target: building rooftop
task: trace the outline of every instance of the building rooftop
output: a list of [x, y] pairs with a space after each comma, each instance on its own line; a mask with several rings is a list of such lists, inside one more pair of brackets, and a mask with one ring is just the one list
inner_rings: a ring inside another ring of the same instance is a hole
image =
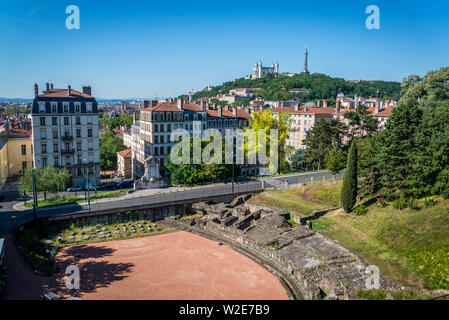
[[46, 90], [40, 95], [37, 96], [39, 97], [52, 98], [66, 98], [71, 97], [76, 98], [76, 97], [89, 98], [94, 98], [93, 96], [83, 93], [73, 89], [70, 90], [71, 94], [70, 97], [68, 91], [69, 92], [68, 88], [64, 89], [52, 89]]
[[123, 150], [116, 153], [121, 156], [126, 158], [131, 157], [131, 149], [127, 149]]

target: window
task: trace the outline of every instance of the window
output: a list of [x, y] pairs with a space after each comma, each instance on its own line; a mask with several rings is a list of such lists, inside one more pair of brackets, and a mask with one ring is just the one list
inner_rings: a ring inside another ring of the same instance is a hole
[[53, 152], [56, 153], [58, 152], [58, 144], [56, 143], [54, 144], [53, 145]]
[[57, 125], [58, 123], [58, 118], [56, 117], [52, 117], [52, 125]]
[[21, 145], [22, 155], [26, 155], [26, 145]]
[[46, 138], [46, 130], [41, 130], [41, 139], [45, 140]]
[[46, 104], [43, 103], [39, 104], [39, 113], [45, 113], [45, 105]]
[[77, 142], [77, 151], [81, 151], [82, 150], [81, 146], [81, 142]]
[[89, 150], [93, 150], [93, 143], [94, 142], [90, 141], [88, 143], [88, 148]]
[[54, 130], [53, 129], [52, 134], [53, 139], [58, 139], [58, 130]]
[[92, 129], [88, 129], [88, 137], [92, 137]]
[[65, 143], [65, 149], [66, 151], [70, 151], [70, 144], [69, 143]]
[[27, 162], [25, 161], [23, 162], [22, 163], [22, 169], [25, 169], [27, 166]]
[[78, 113], [80, 112], [81, 108], [80, 103], [79, 102], [75, 102], [75, 112]]
[[171, 124], [167, 124], [167, 131], [170, 132], [171, 132]]
[[160, 127], [160, 132], [164, 132], [164, 124], [161, 124]]
[[77, 160], [78, 158], [77, 162], [78, 164], [82, 164], [82, 156], [80, 155], [78, 155]]
[[45, 166], [43, 167], [47, 166], [47, 158], [42, 158], [42, 166]]
[[76, 125], [81, 125], [81, 119], [78, 115], [78, 117], [76, 117]]
[[41, 126], [45, 126], [46, 124], [46, 118], [44, 117], [40, 117], [40, 124]]
[[41, 144], [41, 152], [42, 154], [46, 154], [47, 152], [47, 145], [45, 144]]
[[52, 103], [51, 106], [51, 112], [53, 113], [57, 113], [57, 104], [56, 103]]
[[164, 143], [164, 137], [162, 134], [160, 137], [160, 142], [161, 144]]
[[59, 157], [55, 157], [54, 160], [54, 166], [57, 167], [59, 166]]
[[69, 117], [64, 117], [64, 125], [69, 125]]
[[69, 131], [65, 131], [64, 135], [66, 138], [70, 137], [70, 132]]
[[87, 111], [85, 112], [89, 113], [92, 113], [92, 103], [88, 102], [87, 104], [86, 102], [86, 109]]
[[69, 111], [69, 104], [65, 102], [64, 104], [63, 102], [63, 111], [64, 113], [68, 113]]
[[154, 143], [157, 144], [158, 144], [158, 136], [156, 136], [158, 135], [154, 136]]
[[76, 136], [77, 138], [81, 138], [81, 129], [76, 129]]

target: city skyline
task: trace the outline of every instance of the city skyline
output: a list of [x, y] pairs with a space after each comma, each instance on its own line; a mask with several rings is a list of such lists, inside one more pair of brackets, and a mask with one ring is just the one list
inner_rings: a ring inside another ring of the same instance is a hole
[[[94, 96], [109, 99], [116, 99], [177, 96], [192, 90], [200, 90], [209, 85], [215, 85], [251, 74], [255, 62], [261, 60], [267, 65], [279, 61], [280, 72], [302, 72], [304, 59], [304, 46], [309, 45], [309, 71], [350, 80], [376, 80], [399, 81], [411, 74], [425, 75], [428, 70], [436, 70], [447, 63], [448, 43], [441, 41], [449, 30], [449, 23], [443, 16], [449, 9], [449, 3], [435, 0], [431, 5], [415, 1], [375, 2], [362, 1], [337, 4], [328, 1], [318, 4], [303, 1], [268, 3], [248, 2], [244, 3], [230, 2], [225, 7], [204, 2], [186, 3], [179, 2], [170, 7], [154, 2], [121, 4], [98, 1], [94, 3], [79, 0], [74, 3], [41, 3], [37, 5], [30, 1], [17, 2], [0, 3], [0, 26], [4, 47], [0, 54], [0, 69], [4, 76], [0, 80], [0, 97], [13, 98], [32, 98], [35, 81], [42, 87], [47, 82], [54, 83], [56, 88], [65, 88], [69, 84], [75, 89], [87, 84], [92, 86]], [[365, 7], [375, 3], [380, 9], [380, 30], [367, 30]], [[66, 30], [66, 7], [73, 4], [80, 8], [80, 30]]]

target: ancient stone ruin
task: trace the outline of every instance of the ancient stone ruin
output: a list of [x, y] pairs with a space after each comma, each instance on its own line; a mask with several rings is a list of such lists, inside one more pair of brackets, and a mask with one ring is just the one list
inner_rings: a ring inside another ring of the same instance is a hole
[[[244, 247], [249, 248], [288, 272], [304, 291], [304, 296], [313, 299], [349, 299], [354, 298], [356, 289], [367, 290], [367, 283], [372, 279], [372, 275], [366, 271], [367, 265], [355, 254], [327, 236], [302, 225], [290, 225], [283, 214], [270, 208], [254, 204], [247, 201], [250, 196], [241, 196], [227, 204], [208, 202], [193, 204], [193, 210], [204, 215], [189, 219], [179, 219], [178, 222], [183, 224], [192, 230], [198, 230], [205, 231], [219, 238], [231, 240]], [[380, 275], [380, 286], [385, 288], [391, 285]]]

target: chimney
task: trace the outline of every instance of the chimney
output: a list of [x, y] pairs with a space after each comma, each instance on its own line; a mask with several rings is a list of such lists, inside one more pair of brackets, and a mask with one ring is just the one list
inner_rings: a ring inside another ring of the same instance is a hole
[[37, 83], [36, 82], [34, 85], [34, 92], [36, 98], [39, 94], [38, 87]]
[[299, 111], [299, 103], [296, 103], [294, 109], [295, 111]]
[[210, 105], [209, 102], [206, 102], [205, 105], [206, 110], [209, 110], [210, 109]]
[[183, 100], [182, 98], [178, 98], [177, 101], [177, 105], [179, 110], [182, 110], [183, 108]]
[[205, 101], [203, 100], [200, 101], [201, 110], [204, 111], [205, 111]]
[[325, 98], [323, 101], [323, 108], [327, 108], [327, 101]]
[[304, 112], [307, 112], [307, 106], [304, 106]]
[[68, 95], [70, 98], [71, 94], [71, 87], [72, 86], [68, 85]]
[[169, 98], [169, 103], [173, 103], [173, 98]]
[[234, 107], [232, 110], [233, 115], [236, 116], [237, 116], [237, 107]]
[[158, 100], [151, 100], [151, 104], [150, 102], [151, 107], [156, 107], [158, 103]]
[[144, 100], [143, 103], [143, 105], [144, 109], [148, 107], [149, 105], [149, 101], [148, 100]]
[[91, 87], [89, 86], [83, 86], [82, 89], [84, 94], [91, 96]]
[[318, 107], [321, 107], [321, 100], [318, 100], [318, 104], [317, 102]]
[[48, 81], [46, 84], [46, 91], [48, 92], [50, 88], [49, 85]]
[[53, 90], [54, 89], [53, 84], [52, 82], [50, 85], [51, 90], [52, 89]]
[[218, 109], [218, 116], [221, 117], [222, 117], [222, 106], [218, 106], [217, 111]]

